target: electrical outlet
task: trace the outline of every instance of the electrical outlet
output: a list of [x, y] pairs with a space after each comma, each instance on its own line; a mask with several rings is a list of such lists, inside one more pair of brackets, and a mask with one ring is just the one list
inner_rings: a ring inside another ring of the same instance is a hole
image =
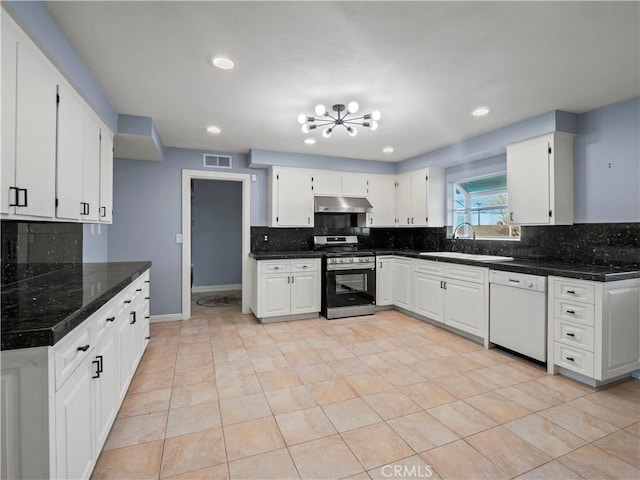
[[265, 242], [268, 242], [269, 240], [268, 235], [265, 234], [263, 238], [264, 243]]
[[183, 235], [178, 233], [177, 235], [176, 233], [176, 242], [177, 244], [181, 244], [183, 241]]

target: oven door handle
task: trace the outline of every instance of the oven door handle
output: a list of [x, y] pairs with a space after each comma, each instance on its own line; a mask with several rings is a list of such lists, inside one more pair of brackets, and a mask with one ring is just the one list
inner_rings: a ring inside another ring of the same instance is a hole
[[362, 271], [370, 271], [375, 270], [375, 263], [370, 265], [364, 266], [366, 265], [359, 265], [355, 267], [351, 264], [346, 265], [340, 264], [331, 265], [327, 265], [327, 271], [355, 271], [353, 272]]

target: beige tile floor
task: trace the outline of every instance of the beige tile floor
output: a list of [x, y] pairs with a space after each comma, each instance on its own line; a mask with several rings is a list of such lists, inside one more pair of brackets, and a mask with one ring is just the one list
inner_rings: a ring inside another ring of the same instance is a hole
[[192, 321], [151, 324], [152, 337], [93, 474], [93, 478], [284, 479], [351, 479], [408, 478], [479, 479], [498, 478], [541, 479], [640, 479], [640, 381], [635, 380], [598, 390], [559, 376], [548, 376], [543, 368], [497, 350], [486, 350], [477, 344], [394, 311], [383, 311], [371, 316], [329, 321], [321, 319], [262, 325], [251, 315], [242, 315], [237, 307], [216, 309], [194, 306]]

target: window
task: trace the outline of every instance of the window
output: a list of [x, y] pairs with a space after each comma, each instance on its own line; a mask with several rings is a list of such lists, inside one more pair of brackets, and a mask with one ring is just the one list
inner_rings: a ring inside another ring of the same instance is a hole
[[[456, 226], [467, 223], [472, 225], [477, 238], [494, 239], [502, 238], [519, 239], [520, 233], [520, 227], [509, 224], [507, 187], [506, 182], [506, 172], [497, 175], [478, 177], [458, 182], [453, 184], [452, 233]], [[472, 237], [472, 228], [467, 225], [461, 225], [455, 234], [461, 238]]]

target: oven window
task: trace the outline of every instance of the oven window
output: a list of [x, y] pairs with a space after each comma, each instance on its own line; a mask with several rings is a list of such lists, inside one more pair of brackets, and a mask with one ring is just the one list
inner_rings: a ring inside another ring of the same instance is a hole
[[347, 294], [357, 292], [367, 292], [367, 282], [368, 276], [364, 273], [336, 273], [336, 294]]

